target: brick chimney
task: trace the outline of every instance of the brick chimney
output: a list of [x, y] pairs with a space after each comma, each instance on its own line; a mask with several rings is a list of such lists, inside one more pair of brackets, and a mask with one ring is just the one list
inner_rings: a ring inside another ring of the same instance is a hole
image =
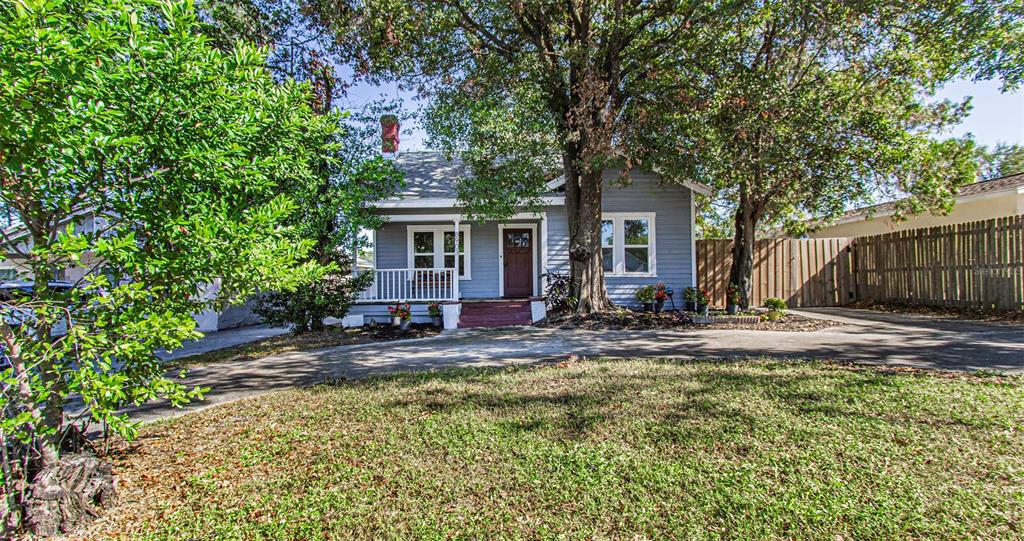
[[393, 114], [385, 114], [380, 117], [382, 145], [382, 152], [385, 153], [397, 154], [399, 149], [399, 135], [400, 125], [398, 117]]

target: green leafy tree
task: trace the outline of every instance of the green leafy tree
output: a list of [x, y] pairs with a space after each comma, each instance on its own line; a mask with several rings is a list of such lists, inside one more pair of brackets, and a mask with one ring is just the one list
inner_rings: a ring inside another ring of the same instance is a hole
[[[372, 282], [373, 273], [352, 274], [352, 269], [360, 249], [366, 241], [358, 235], [363, 228], [373, 229], [380, 224], [380, 219], [366, 203], [384, 198], [393, 193], [402, 176], [391, 162], [383, 159], [369, 143], [370, 138], [365, 129], [361, 130], [355, 122], [349, 130], [328, 134], [328, 139], [319, 143], [333, 149], [333, 154], [315, 163], [316, 176], [311, 181], [291, 192], [300, 209], [289, 218], [298, 237], [312, 242], [309, 260], [331, 269], [323, 278], [289, 291], [278, 291], [263, 293], [257, 297], [256, 312], [269, 323], [292, 325], [295, 332], [319, 331], [324, 329], [324, 318], [343, 318], [359, 293]], [[311, 105], [314, 112], [340, 123], [341, 116], [331, 108], [336, 81], [332, 69], [325, 63], [315, 58], [311, 62], [309, 72], [313, 89]]]
[[[3, 300], [0, 334], [11, 367], [2, 370], [4, 417], [0, 425], [5, 450], [4, 471], [8, 518], [16, 520], [25, 491], [10, 490], [57, 462], [70, 441], [74, 418], [100, 423], [129, 438], [137, 428], [119, 409], [161, 396], [179, 405], [200, 395], [168, 377], [154, 352], [199, 337], [190, 314], [225, 305], [267, 288], [288, 290], [321, 277], [325, 267], [305, 258], [311, 244], [282, 223], [295, 211], [295, 203], [282, 192], [314, 182], [337, 126], [336, 118], [312, 113], [307, 85], [277, 84], [267, 72], [265, 51], [243, 44], [221, 52], [197, 31], [197, 18], [191, 3], [165, 0], [21, 0], [0, 4], [0, 202], [15, 214], [20, 239], [4, 238], [8, 250], [19, 250], [35, 281], [32, 293]], [[86, 278], [69, 292], [47, 287], [54, 269], [86, 266]], [[68, 526], [29, 517], [33, 527], [45, 531]], [[96, 229], [74, 225], [95, 216]], [[216, 295], [208, 294], [213, 283], [220, 284]]]
[[1017, 174], [1024, 173], [1024, 146], [1014, 144], [1000, 143], [990, 150], [984, 147], [978, 147], [978, 160], [981, 171], [980, 175], [982, 179], [987, 180]]
[[[734, 10], [731, 4], [665, 1], [647, 2], [510, 2], [450, 0], [380, 0], [367, 2], [313, 2], [321, 24], [332, 27], [341, 38], [341, 51], [371, 82], [397, 78], [432, 100], [425, 117], [433, 141], [450, 152], [461, 152], [474, 171], [474, 177], [460, 184], [460, 197], [471, 214], [500, 218], [523, 206], [533, 206], [554, 174], [564, 174], [571, 272], [578, 314], [604, 310], [610, 306], [603, 278], [600, 244], [602, 174], [605, 168], [646, 166], [647, 150], [634, 144], [636, 132], [655, 126], [658, 114], [679, 106], [675, 94], [651, 94], [648, 79], [661, 70], [677, 73], [694, 58], [691, 42], [695, 31]], [[675, 171], [659, 171], [668, 180]]]
[[[799, 233], [807, 216], [837, 216], [851, 204], [882, 194], [901, 197], [898, 209], [904, 214], [949, 208], [958, 187], [975, 179], [974, 147], [970, 140], [935, 140], [934, 134], [961, 119], [967, 105], [926, 101], [942, 83], [956, 77], [1004, 74], [1011, 85], [1019, 74], [1021, 18], [1010, 2], [817, 2], [773, 1], [746, 4], [726, 21], [728, 31], [706, 33], [698, 43], [702, 60], [683, 82], [657, 77], [654, 87], [679, 96], [680, 108], [663, 119], [665, 128], [644, 143], [662, 150], [651, 154], [664, 169], [692, 170], [698, 179], [719, 187], [719, 199], [732, 209], [733, 259], [729, 282], [741, 286], [745, 308], [750, 291], [754, 240], [760, 226], [782, 224]], [[971, 27], [972, 32], [958, 33], [940, 30]]]
[[434, 139], [450, 151], [461, 151], [474, 168], [475, 178], [459, 187], [470, 212], [499, 217], [537, 198], [553, 165], [565, 171], [572, 274], [583, 314], [608, 307], [598, 245], [603, 169], [617, 166], [626, 173], [635, 166], [654, 171], [668, 182], [686, 178], [721, 186], [737, 204], [734, 281], [749, 291], [750, 247], [758, 222], [807, 210], [837, 213], [849, 201], [865, 197], [878, 185], [912, 194], [909, 207], [947, 205], [950, 192], [971, 176], [963, 143], [930, 141], [922, 134], [958, 119], [957, 105], [927, 106], [917, 94], [933, 91], [936, 84], [960, 75], [1021, 77], [1020, 4], [1009, 0], [983, 3], [941, 0], [895, 4], [883, 1], [779, 2], [504, 2], [448, 0], [380, 0], [368, 2], [312, 2], [322, 19], [345, 40], [340, 48], [370, 80], [399, 79], [433, 99], [426, 123]]

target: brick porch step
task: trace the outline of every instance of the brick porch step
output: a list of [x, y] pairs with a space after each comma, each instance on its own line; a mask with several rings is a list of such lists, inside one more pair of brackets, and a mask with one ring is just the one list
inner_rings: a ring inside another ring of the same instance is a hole
[[529, 301], [487, 301], [485, 302], [465, 302], [462, 306], [462, 311], [459, 323], [459, 328], [480, 328], [525, 325], [531, 324], [531, 314]]

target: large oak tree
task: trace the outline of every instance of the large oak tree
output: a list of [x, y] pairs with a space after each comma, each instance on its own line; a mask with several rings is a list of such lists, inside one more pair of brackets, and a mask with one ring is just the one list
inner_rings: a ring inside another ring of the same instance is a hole
[[501, 216], [537, 200], [554, 169], [564, 173], [570, 240], [569, 253], [580, 313], [604, 310], [610, 306], [603, 278], [600, 244], [602, 172], [612, 166], [627, 171], [647, 158], [645, 149], [631, 143], [634, 133], [657, 125], [658, 112], [677, 106], [676, 96], [651, 94], [650, 78], [669, 73], [683, 73], [683, 64], [692, 60], [692, 34], [734, 8], [732, 2], [625, 1], [521, 2], [450, 0], [368, 1], [320, 3], [321, 22], [337, 30], [342, 49], [368, 79], [375, 81], [398, 79], [431, 99], [426, 125], [436, 141], [452, 151], [461, 151], [474, 168], [475, 176], [460, 186], [460, 195], [473, 215]]
[[945, 206], [956, 186], [970, 178], [970, 150], [954, 142], [933, 142], [932, 131], [957, 120], [959, 111], [948, 103], [930, 107], [923, 99], [941, 83], [957, 76], [1020, 76], [1019, 3], [1008, 0], [986, 3], [940, 0], [895, 3], [878, 0], [813, 2], [782, 1], [544, 1], [384, 0], [357, 2], [312, 0], [322, 23], [336, 29], [342, 52], [372, 81], [399, 79], [431, 99], [426, 127], [445, 148], [462, 152], [474, 167], [475, 177], [462, 184], [460, 196], [472, 213], [503, 216], [540, 195], [554, 155], [564, 171], [572, 270], [582, 314], [609, 306], [604, 286], [599, 241], [603, 169], [616, 166], [626, 173], [635, 166], [657, 172], [667, 181], [690, 179], [717, 185], [735, 206], [736, 250], [732, 281], [748, 287], [754, 232], [763, 218], [780, 219], [800, 211], [835, 215], [848, 203], [884, 188], [918, 196], [907, 201], [916, 208]]
[[659, 159], [690, 161], [697, 178], [719, 188], [718, 197], [731, 211], [734, 237], [731, 282], [740, 286], [746, 304], [753, 265], [753, 249], [756, 232], [766, 224], [801, 231], [810, 217], [827, 218], [841, 214], [850, 205], [882, 196], [899, 199], [898, 210], [904, 214], [948, 209], [959, 186], [975, 179], [974, 149], [971, 140], [938, 140], [948, 127], [962, 120], [969, 104], [937, 101], [932, 97], [942, 84], [957, 77], [986, 78], [1001, 76], [1009, 87], [1015, 85], [1021, 76], [1022, 23], [1020, 2], [998, 1], [980, 3], [943, 0], [911, 2], [867, 1], [798, 2], [784, 0], [748, 3], [722, 21], [729, 28], [721, 34], [701, 34], [699, 44], [700, 63], [692, 64], [684, 85], [665, 79], [662, 93], [681, 92], [680, 106], [665, 122], [666, 131], [646, 143], [665, 150], [651, 154]]

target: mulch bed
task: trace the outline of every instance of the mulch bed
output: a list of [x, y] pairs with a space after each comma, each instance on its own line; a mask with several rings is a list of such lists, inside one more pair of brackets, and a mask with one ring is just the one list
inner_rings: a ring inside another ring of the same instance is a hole
[[574, 314], [549, 314], [548, 318], [536, 325], [540, 327], [570, 329], [601, 330], [644, 330], [667, 329], [721, 329], [810, 332], [842, 324], [835, 321], [809, 318], [789, 313], [777, 321], [762, 321], [758, 323], [730, 323], [694, 324], [687, 312], [667, 312], [659, 313], [634, 311], [622, 309], [613, 311], [581, 317]]
[[1024, 311], [986, 310], [970, 308], [943, 307], [896, 303], [883, 303], [872, 301], [860, 301], [847, 306], [849, 307], [891, 313], [898, 313], [929, 316], [944, 319], [971, 320], [998, 323], [1019, 324], [1024, 325]]

